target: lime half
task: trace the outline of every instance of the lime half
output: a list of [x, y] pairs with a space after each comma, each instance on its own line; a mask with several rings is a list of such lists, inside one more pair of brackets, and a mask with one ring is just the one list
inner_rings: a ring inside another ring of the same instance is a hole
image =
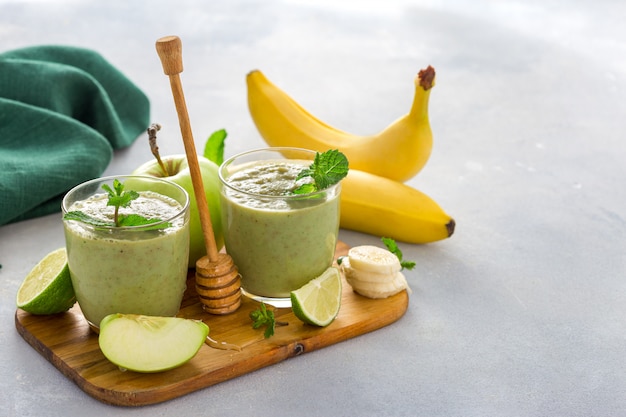
[[339, 311], [341, 303], [342, 291], [341, 275], [338, 269], [334, 267], [330, 267], [318, 277], [312, 280], [297, 290], [291, 292], [292, 309], [297, 318], [306, 323], [317, 326], [327, 326], [335, 319]]
[[65, 248], [60, 248], [45, 256], [29, 273], [26, 277], [18, 290], [16, 299], [17, 307], [30, 313], [39, 315], [54, 314], [66, 311], [73, 306], [76, 300], [70, 277]]

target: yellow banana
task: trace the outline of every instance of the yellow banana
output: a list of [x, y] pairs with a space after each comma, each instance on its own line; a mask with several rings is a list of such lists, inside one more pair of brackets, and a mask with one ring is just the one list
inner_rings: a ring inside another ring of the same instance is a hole
[[321, 152], [331, 149], [338, 149], [346, 155], [352, 168], [368, 172], [402, 182], [414, 177], [425, 165], [431, 154], [433, 140], [428, 115], [428, 107], [430, 92], [435, 80], [435, 69], [430, 66], [418, 73], [415, 79], [415, 91], [413, 103], [409, 113], [401, 117], [377, 134], [366, 136], [355, 135], [336, 129], [313, 116], [288, 95], [267, 79], [259, 69], [247, 74], [248, 104], [251, 116], [260, 134], [270, 146], [289, 146], [305, 148]]
[[361, 171], [350, 169], [348, 175], [341, 181], [340, 212], [340, 227], [409, 243], [421, 244], [442, 240], [451, 236], [455, 228], [455, 221], [429, 196], [405, 184], [386, 178]]

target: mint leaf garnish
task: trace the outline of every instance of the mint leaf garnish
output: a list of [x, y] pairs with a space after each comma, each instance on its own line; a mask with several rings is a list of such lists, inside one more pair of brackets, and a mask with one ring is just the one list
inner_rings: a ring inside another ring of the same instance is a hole
[[[153, 218], [149, 219], [137, 214], [130, 214], [126, 215], [118, 215], [118, 226], [141, 226], [159, 223], [162, 221], [157, 218]], [[149, 229], [154, 229], [167, 228], [170, 224], [159, 224], [154, 227]]]
[[124, 193], [124, 185], [119, 180], [115, 179], [113, 184], [114, 190], [107, 184], [103, 184], [102, 188], [108, 193], [109, 197], [107, 204], [109, 206], [114, 206], [116, 209], [116, 214], [119, 207], [126, 207], [130, 206], [131, 202], [139, 197], [139, 193], [133, 190], [128, 191]]
[[96, 218], [90, 216], [81, 211], [72, 211], [66, 213], [63, 218], [65, 220], [74, 220], [93, 225], [99, 227], [107, 227], [114, 226], [114, 223], [110, 222], [102, 221]]
[[293, 191], [294, 194], [308, 194], [314, 192], [318, 190], [318, 187], [314, 184], [310, 183], [307, 183], [303, 184]]
[[313, 162], [309, 167], [302, 170], [297, 176], [296, 181], [307, 177], [313, 178], [313, 183], [304, 184], [295, 189], [292, 193], [299, 194], [305, 194], [325, 189], [341, 181], [348, 173], [349, 165], [348, 160], [344, 154], [337, 150], [329, 150], [323, 153], [317, 152]]
[[102, 187], [109, 195], [107, 206], [114, 206], [114, 220], [115, 226], [121, 226], [120, 222], [119, 209], [121, 207], [126, 207], [130, 206], [132, 200], [138, 199], [139, 195], [137, 192], [132, 190], [127, 192], [124, 191], [124, 185], [118, 179], [114, 179], [113, 185], [113, 189], [107, 184], [103, 184]]
[[402, 252], [394, 240], [390, 238], [382, 237], [381, 239], [383, 243], [384, 243], [388, 250], [397, 256], [400, 262], [402, 269], [412, 270], [416, 265], [416, 263], [412, 261], [407, 261], [403, 260], [403, 256]]
[[112, 189], [108, 184], [103, 184], [102, 187], [108, 194], [107, 206], [114, 206], [114, 222], [106, 222], [88, 215], [81, 211], [75, 211], [69, 212], [64, 215], [64, 220], [77, 220], [98, 227], [113, 227], [141, 226], [155, 224], [150, 230], [170, 227], [172, 223], [166, 222], [162, 223], [162, 219], [154, 218], [149, 219], [143, 216], [136, 214], [119, 214], [119, 207], [129, 207], [132, 201], [140, 197], [139, 193], [133, 190], [124, 191], [124, 184], [117, 179], [114, 180]]

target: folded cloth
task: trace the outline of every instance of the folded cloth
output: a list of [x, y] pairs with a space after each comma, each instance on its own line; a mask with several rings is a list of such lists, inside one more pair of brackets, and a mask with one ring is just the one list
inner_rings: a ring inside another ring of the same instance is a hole
[[0, 53], [0, 225], [48, 214], [59, 211], [62, 197], [73, 186], [101, 175], [113, 158], [113, 150], [129, 146], [149, 125], [149, 100], [143, 92], [99, 54], [87, 49], [64, 46], [37, 46]]

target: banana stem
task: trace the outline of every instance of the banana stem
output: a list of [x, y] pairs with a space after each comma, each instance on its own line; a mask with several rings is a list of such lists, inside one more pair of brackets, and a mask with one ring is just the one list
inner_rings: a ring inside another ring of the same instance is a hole
[[418, 83], [425, 91], [431, 89], [435, 84], [435, 79], [436, 75], [435, 70], [430, 64], [426, 69], [420, 70], [418, 74], [418, 78], [419, 82]]
[[420, 70], [415, 79], [415, 93], [413, 103], [409, 114], [412, 119], [416, 120], [427, 119], [428, 117], [428, 109], [430, 92], [435, 83], [435, 75], [436, 77], [435, 69], [431, 66], [429, 66], [425, 69]]

